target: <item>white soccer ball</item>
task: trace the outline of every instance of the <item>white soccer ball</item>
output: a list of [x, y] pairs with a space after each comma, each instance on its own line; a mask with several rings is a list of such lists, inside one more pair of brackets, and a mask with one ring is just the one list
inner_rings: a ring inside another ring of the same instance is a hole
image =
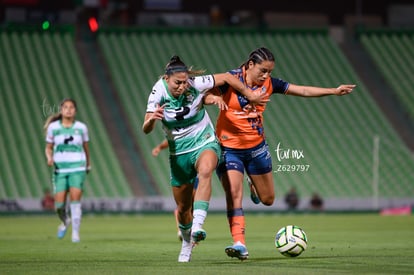
[[276, 233], [275, 240], [275, 245], [279, 252], [283, 255], [287, 257], [295, 257], [299, 256], [302, 252], [306, 250], [307, 246], [307, 238], [306, 234], [300, 227], [293, 225], [288, 225], [283, 227]]

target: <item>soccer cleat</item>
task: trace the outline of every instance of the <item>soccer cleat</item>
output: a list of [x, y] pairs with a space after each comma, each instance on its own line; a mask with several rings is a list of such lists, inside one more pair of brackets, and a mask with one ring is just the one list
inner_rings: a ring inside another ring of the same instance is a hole
[[73, 243], [77, 243], [81, 241], [80, 240], [79, 232], [77, 232], [73, 231], [72, 234], [72, 241]]
[[192, 251], [193, 247], [193, 245], [191, 241], [188, 242], [184, 240], [182, 242], [182, 247], [178, 258], [178, 262], [190, 262], [191, 258]]
[[246, 179], [248, 183], [250, 190], [250, 197], [253, 202], [253, 203], [258, 204], [260, 203], [260, 200], [258, 196], [255, 188], [249, 176], [246, 176]]
[[199, 244], [197, 243], [206, 239], [206, 231], [200, 228], [201, 229], [196, 230], [190, 234], [192, 235], [191, 236], [193, 244]]
[[248, 259], [249, 254], [248, 253], [246, 246], [239, 242], [237, 242], [237, 243], [231, 246], [226, 247], [225, 249], [225, 253], [230, 257], [235, 257], [243, 261], [244, 260]]
[[71, 221], [70, 218], [67, 218], [65, 223], [62, 222], [58, 227], [58, 230], [57, 235], [58, 239], [63, 239], [66, 234], [66, 232], [69, 226]]
[[67, 226], [64, 226], [66, 225], [62, 223], [62, 225], [61, 223], [58, 227], [58, 230], [57, 235], [58, 239], [60, 239], [64, 238], [65, 235], [67, 230]]

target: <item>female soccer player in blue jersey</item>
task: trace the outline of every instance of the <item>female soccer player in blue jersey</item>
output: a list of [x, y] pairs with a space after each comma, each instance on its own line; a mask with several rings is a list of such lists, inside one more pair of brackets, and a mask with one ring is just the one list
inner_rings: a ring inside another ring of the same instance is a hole
[[[212, 123], [204, 107], [203, 99], [206, 91], [218, 85], [229, 84], [237, 90], [247, 94], [250, 93], [244, 84], [228, 73], [200, 76], [202, 71], [193, 71], [184, 64], [178, 56], [174, 56], [166, 66], [164, 75], [155, 83], [149, 96], [145, 118], [142, 128], [147, 135], [154, 129], [157, 121], [161, 121], [169, 147], [171, 183], [173, 194], [177, 207], [179, 226], [183, 237], [181, 251], [178, 258], [179, 262], [190, 262], [193, 245], [206, 238], [206, 233], [202, 227], [205, 221], [211, 195], [211, 183], [212, 175], [217, 165], [221, 152]], [[217, 105], [221, 108], [225, 108], [221, 97], [212, 96], [210, 102]], [[193, 197], [193, 185], [196, 179], [198, 175], [198, 187]]]
[[[62, 223], [59, 225], [57, 236], [60, 239], [64, 237], [69, 226], [72, 222], [72, 242], [80, 242], [80, 237], [79, 233], [82, 213], [81, 202], [82, 192], [86, 174], [90, 169], [90, 163], [89, 148], [88, 144], [89, 140], [88, 128], [85, 124], [75, 119], [77, 108], [76, 102], [72, 99], [64, 99], [60, 105], [60, 112], [49, 117], [45, 123], [46, 135], [46, 145], [45, 152], [47, 160], [47, 164], [54, 167], [53, 181], [54, 189], [55, 206], [57, 214]], [[70, 197], [70, 209], [71, 219], [66, 211], [66, 200], [68, 192]]]

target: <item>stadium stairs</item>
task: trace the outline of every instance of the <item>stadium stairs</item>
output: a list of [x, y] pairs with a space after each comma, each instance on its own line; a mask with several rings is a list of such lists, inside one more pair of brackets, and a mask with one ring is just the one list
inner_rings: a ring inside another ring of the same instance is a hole
[[102, 116], [105, 122], [105, 126], [114, 147], [117, 158], [121, 165], [123, 171], [133, 192], [135, 197], [158, 195], [157, 185], [153, 183], [152, 175], [148, 171], [144, 158], [136, 145], [132, 132], [140, 130], [139, 127], [130, 127], [135, 124], [126, 123], [125, 115], [120, 105], [117, 93], [112, 82], [105, 63], [101, 55], [95, 39], [91, 36], [90, 39], [78, 39], [76, 43], [77, 50], [81, 57], [81, 61], [85, 70], [85, 72], [91, 86], [91, 90], [99, 108], [99, 112]]
[[380, 30], [363, 31], [359, 32], [358, 37], [361, 44], [368, 53], [378, 68], [385, 80], [393, 89], [403, 108], [408, 118], [414, 121], [414, 97], [413, 93], [409, 92], [414, 86], [413, 73], [414, 75], [414, 31], [401, 29], [397, 30]]
[[[414, 99], [404, 98], [410, 95], [409, 89], [400, 89], [398, 85], [399, 81], [412, 81], [411, 87], [414, 87], [414, 80], [409, 75], [414, 75], [414, 69], [411, 69], [411, 73], [406, 69], [406, 73], [394, 73], [399, 77], [387, 76], [388, 72], [380, 68], [388, 68], [387, 59], [381, 56], [380, 53], [388, 48], [379, 46], [373, 47], [378, 35], [388, 39], [386, 32], [371, 35], [369, 31], [365, 32], [361, 31], [358, 36], [358, 39], [347, 39], [347, 42], [341, 44], [343, 51], [352, 65], [367, 87], [380, 108], [390, 121], [395, 129], [399, 134], [409, 148], [414, 152], [414, 106], [410, 107], [414, 103]], [[414, 56], [410, 56], [407, 52], [405, 60], [397, 59], [388, 62], [395, 63], [392, 65], [401, 68], [405, 68], [407, 63], [410, 64], [414, 62]], [[390, 47], [392, 52], [396, 52], [401, 50]], [[407, 39], [406, 37], [400, 37], [401, 41]], [[388, 43], [389, 48], [389, 44], [394, 45], [394, 43]], [[394, 85], [392, 88], [390, 84]]]

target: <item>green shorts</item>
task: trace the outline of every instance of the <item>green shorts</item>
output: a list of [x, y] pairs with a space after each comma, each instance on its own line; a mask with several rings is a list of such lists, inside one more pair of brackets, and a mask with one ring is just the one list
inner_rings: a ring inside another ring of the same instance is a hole
[[201, 153], [206, 150], [210, 150], [214, 151], [218, 159], [220, 159], [221, 151], [220, 144], [216, 141], [207, 144], [201, 148], [192, 152], [180, 155], [170, 155], [170, 165], [171, 175], [170, 182], [171, 186], [180, 186], [183, 184], [194, 184], [197, 176], [197, 172], [195, 168], [195, 165]]
[[53, 177], [54, 193], [62, 192], [63, 191], [67, 191], [72, 187], [79, 188], [77, 189], [83, 190], [83, 187], [86, 176], [86, 172], [84, 171], [79, 171], [81, 172], [65, 173], [55, 173]]

